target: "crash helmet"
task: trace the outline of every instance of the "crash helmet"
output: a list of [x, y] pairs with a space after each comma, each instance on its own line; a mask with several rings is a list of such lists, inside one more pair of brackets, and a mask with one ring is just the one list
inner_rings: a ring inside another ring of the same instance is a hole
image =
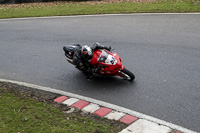
[[92, 59], [93, 55], [93, 53], [91, 47], [90, 47], [86, 45], [84, 45], [81, 50], [81, 53], [84, 59], [88, 61], [90, 61]]

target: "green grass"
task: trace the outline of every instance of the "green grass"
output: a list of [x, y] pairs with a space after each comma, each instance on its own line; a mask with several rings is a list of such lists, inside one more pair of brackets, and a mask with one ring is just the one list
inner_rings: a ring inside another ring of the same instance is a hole
[[25, 133], [42, 133], [40, 132], [49, 133], [62, 133], [60, 132], [67, 133], [88, 133], [100, 132], [98, 133], [105, 132], [103, 133], [117, 132], [115, 128], [109, 125], [101, 124], [95, 122], [91, 119], [73, 115], [73, 116], [68, 115], [70, 114], [65, 114], [57, 108], [45, 103], [36, 101], [35, 99], [27, 98], [22, 98], [18, 96], [12, 94], [3, 89], [0, 89], [0, 132], [3, 133], [18, 133], [16, 132]]
[[49, 4], [48, 3], [28, 4], [20, 4], [13, 6], [7, 5], [0, 5], [0, 18], [10, 18], [27, 17], [31, 17], [52, 16], [56, 16], [75, 15], [96, 14], [107, 14], [128, 13], [174, 13], [195, 12], [199, 12], [200, 10], [200, 2], [191, 0], [170, 0], [162, 1], [160, 0], [156, 2], [131, 2], [109, 3], [99, 3], [91, 2], [94, 4], [82, 3], [84, 2], [79, 3], [61, 2], [57, 2]]

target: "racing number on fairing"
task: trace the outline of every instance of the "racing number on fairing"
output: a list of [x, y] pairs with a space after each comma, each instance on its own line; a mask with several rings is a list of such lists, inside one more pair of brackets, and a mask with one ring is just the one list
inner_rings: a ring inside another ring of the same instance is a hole
[[111, 64], [114, 65], [114, 63], [116, 59], [115, 59], [113, 56], [111, 61], [110, 59]]
[[117, 62], [118, 61], [114, 58], [116, 57], [114, 57], [107, 52], [103, 50], [102, 51], [102, 52], [98, 58], [98, 62], [102, 62], [110, 65], [115, 65]]

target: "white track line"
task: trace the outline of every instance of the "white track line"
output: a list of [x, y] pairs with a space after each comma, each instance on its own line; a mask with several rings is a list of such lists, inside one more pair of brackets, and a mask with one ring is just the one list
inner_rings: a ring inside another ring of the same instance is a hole
[[31, 19], [29, 20], [34, 19], [47, 19], [62, 18], [69, 18], [84, 17], [97, 17], [112, 16], [137, 16], [152, 15], [200, 15], [200, 13], [199, 12], [195, 12], [193, 13], [139, 13], [123, 14], [105, 14], [89, 15], [80, 15], [64, 16], [55, 16], [39, 17], [32, 17], [16, 18], [0, 19], [0, 21], [16, 20], [27, 20]]
[[98, 104], [98, 105], [113, 109], [114, 110], [118, 111], [132, 115], [141, 119], [146, 119], [146, 120], [160, 124], [185, 133], [198, 133], [194, 131], [193, 131], [177, 125], [167, 122], [163, 120], [158, 119], [144, 114], [138, 112], [125, 108], [115, 105], [101, 101], [94, 99], [79, 95], [63, 91], [54, 89], [49, 87], [45, 87], [37, 85], [27, 83], [23, 82], [15, 81], [11, 80], [3, 79], [0, 78], [0, 82], [4, 82], [13, 83], [15, 84], [24, 86], [36, 89], [50, 92], [62, 95], [71, 97], [80, 99], [93, 103]]

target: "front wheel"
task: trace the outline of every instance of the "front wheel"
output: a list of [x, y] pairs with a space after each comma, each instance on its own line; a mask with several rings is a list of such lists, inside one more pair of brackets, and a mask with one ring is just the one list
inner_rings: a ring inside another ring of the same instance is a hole
[[123, 78], [129, 81], [133, 81], [135, 79], [135, 75], [130, 71], [127, 69], [125, 68], [122, 70], [118, 72], [122, 75]]

